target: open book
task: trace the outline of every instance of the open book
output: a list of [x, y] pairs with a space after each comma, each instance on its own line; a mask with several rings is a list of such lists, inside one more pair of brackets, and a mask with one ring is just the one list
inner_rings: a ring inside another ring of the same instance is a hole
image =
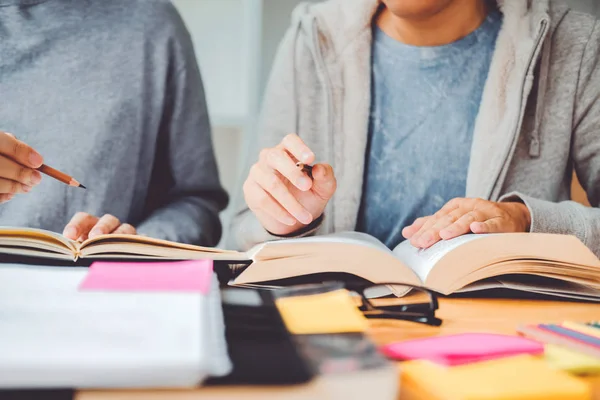
[[391, 250], [374, 238], [366, 234], [351, 232], [322, 236], [269, 242], [256, 246], [246, 253], [180, 244], [141, 236], [119, 235], [101, 236], [82, 243], [73, 242], [57, 234], [40, 230], [17, 228], [0, 228], [0, 253], [63, 259], [92, 258], [136, 258], [207, 259], [231, 261], [232, 263], [253, 262], [230, 282], [235, 285], [267, 282], [326, 273], [339, 273], [350, 274], [372, 282], [395, 282], [424, 286], [443, 294], [495, 288], [508, 288], [537, 293], [600, 301], [600, 260], [575, 236], [531, 233], [476, 235], [466, 235], [447, 241], [442, 241], [425, 250], [416, 249], [406, 241]]

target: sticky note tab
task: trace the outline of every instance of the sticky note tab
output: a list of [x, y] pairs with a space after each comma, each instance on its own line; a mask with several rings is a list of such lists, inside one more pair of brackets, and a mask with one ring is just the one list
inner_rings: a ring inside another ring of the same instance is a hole
[[591, 396], [591, 389], [585, 382], [562, 371], [553, 369], [540, 359], [529, 355], [517, 356], [452, 367], [446, 367], [423, 360], [410, 361], [402, 364], [402, 386], [413, 393], [417, 393], [428, 399], [479, 400], [525, 400], [529, 399], [542, 400], [589, 400]]
[[424, 359], [444, 365], [457, 365], [503, 357], [521, 354], [541, 354], [544, 350], [543, 345], [533, 340], [516, 336], [480, 333], [472, 333], [425, 338], [389, 344], [380, 349], [390, 358], [402, 360]]
[[178, 292], [200, 292], [204, 294], [208, 294], [211, 282], [213, 270], [213, 260], [193, 260], [191, 261], [165, 262], [95, 262], [89, 267], [89, 271], [79, 288], [83, 290], [124, 291], [155, 291]]
[[547, 344], [545, 346], [544, 359], [551, 367], [576, 374], [591, 374], [600, 373], [600, 358], [595, 357], [582, 353], [571, 350], [567, 348], [555, 345]]
[[567, 321], [560, 324], [565, 328], [593, 337], [600, 339], [600, 328], [595, 327], [589, 325], [572, 322]]
[[347, 291], [343, 289], [330, 292], [301, 296], [285, 297], [277, 300], [276, 304], [289, 331], [294, 334], [320, 334], [354, 332], [364, 332], [368, 327], [368, 323]]

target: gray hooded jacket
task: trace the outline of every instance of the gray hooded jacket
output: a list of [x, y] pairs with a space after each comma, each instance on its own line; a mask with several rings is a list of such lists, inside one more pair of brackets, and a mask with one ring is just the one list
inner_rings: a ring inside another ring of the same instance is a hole
[[[591, 16], [573, 11], [553, 0], [497, 0], [504, 17], [475, 126], [465, 195], [497, 201], [519, 198], [528, 206], [532, 216], [531, 231], [575, 235], [600, 256], [600, 92], [600, 24]], [[331, 163], [338, 179], [338, 190], [328, 205], [322, 224], [310, 233], [329, 233], [354, 229], [361, 199], [370, 103], [371, 49], [371, 20], [379, 4], [379, 0], [331, 0], [323, 3], [300, 5], [293, 14], [292, 23], [279, 48], [265, 96], [256, 150], [251, 152], [249, 165], [256, 160], [259, 148], [275, 146], [288, 133], [295, 132], [310, 146], [320, 161]], [[263, 241], [277, 239], [263, 228], [238, 194], [237, 211], [231, 226], [231, 246], [244, 249]], [[593, 207], [586, 207], [570, 200], [570, 187], [574, 168]]]

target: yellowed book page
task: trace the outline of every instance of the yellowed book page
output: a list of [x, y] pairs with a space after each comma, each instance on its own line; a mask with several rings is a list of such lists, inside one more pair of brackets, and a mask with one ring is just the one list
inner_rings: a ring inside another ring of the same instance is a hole
[[48, 252], [54, 252], [62, 254], [69, 254], [74, 255], [78, 247], [78, 243], [68, 239], [57, 233], [45, 230], [30, 228], [8, 227], [0, 227], [0, 249], [4, 246], [15, 246], [29, 248], [33, 250], [38, 249]]
[[88, 240], [81, 244], [80, 257], [101, 256], [122, 256], [128, 254], [132, 256], [138, 255], [143, 256], [167, 258], [188, 258], [192, 259], [203, 258], [219, 260], [247, 260], [248, 256], [244, 253], [233, 251], [192, 245], [179, 243], [138, 235], [126, 235], [119, 234], [115, 235], [104, 235]]
[[[600, 260], [580, 241], [575, 236], [534, 233], [512, 233], [503, 234], [478, 235], [477, 240], [472, 240], [462, 244], [443, 255], [429, 272], [426, 281], [427, 286], [444, 293], [448, 294], [448, 288], [454, 283], [477, 270], [482, 269], [494, 264], [498, 264], [510, 261], [531, 259], [556, 263], [555, 272], [558, 267], [567, 274], [571, 265], [576, 266], [600, 273]], [[496, 271], [502, 274], [517, 274], [521, 272], [518, 264], [507, 263], [503, 271]]]
[[248, 253], [255, 262], [238, 276], [233, 283], [237, 284], [256, 283], [327, 272], [352, 274], [372, 282], [379, 283], [397, 282], [415, 285], [423, 285], [415, 273], [396, 258], [388, 248], [373, 238], [365, 240], [367, 235], [343, 233], [332, 235], [272, 242], [261, 245]]

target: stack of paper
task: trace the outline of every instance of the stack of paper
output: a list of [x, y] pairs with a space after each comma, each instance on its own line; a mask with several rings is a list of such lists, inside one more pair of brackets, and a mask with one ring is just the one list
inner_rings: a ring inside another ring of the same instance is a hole
[[[208, 376], [219, 376], [228, 373], [231, 368], [224, 337], [224, 326], [217, 282], [210, 267], [210, 273], [196, 273], [195, 284], [206, 288], [206, 293], [191, 288], [174, 290], [173, 282], [166, 281], [171, 289], [155, 285], [160, 279], [160, 264], [155, 271], [146, 270], [144, 275], [147, 279], [126, 288], [116, 286], [110, 271], [99, 269], [100, 277], [84, 281], [88, 272], [88, 268], [7, 265], [3, 263], [0, 267], [0, 388], [62, 387], [79, 388], [150, 387], [186, 387], [198, 385]], [[124, 275], [119, 284], [133, 284], [135, 277]], [[171, 266], [170, 277], [177, 276], [177, 267]]]

